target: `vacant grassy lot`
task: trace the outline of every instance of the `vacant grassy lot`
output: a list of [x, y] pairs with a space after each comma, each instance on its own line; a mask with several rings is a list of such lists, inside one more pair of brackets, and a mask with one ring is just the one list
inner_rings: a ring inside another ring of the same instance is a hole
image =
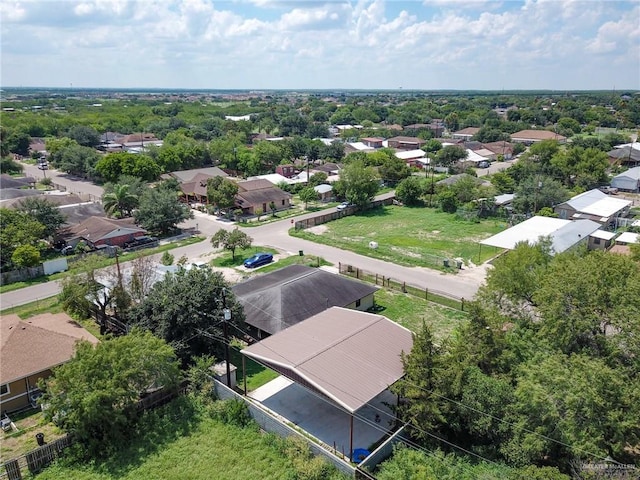
[[380, 314], [415, 332], [421, 330], [423, 320], [431, 330], [436, 339], [443, 339], [451, 335], [452, 331], [468, 319], [467, 314], [458, 310], [438, 305], [410, 295], [386, 289], [381, 289], [375, 293], [376, 306], [381, 307]]
[[[459, 219], [454, 215], [441, 212], [431, 208], [414, 208], [394, 206], [387, 206], [358, 214], [342, 218], [306, 231], [291, 231], [292, 235], [352, 251], [361, 254], [404, 265], [429, 267], [443, 269], [443, 259], [463, 258], [465, 262], [481, 263], [495, 255], [495, 248], [479, 248], [479, 241], [497, 233], [505, 228], [505, 223], [492, 219], [475, 223]], [[373, 249], [368, 246], [372, 240], [378, 243], [377, 249]]]
[[[143, 419], [139, 435], [134, 435], [130, 445], [105, 460], [86, 463], [74, 460], [71, 455], [66, 455], [59, 463], [44, 470], [37, 478], [41, 480], [121, 480], [154, 479], [225, 480], [236, 479], [285, 480], [303, 477], [293, 458], [283, 448], [283, 443], [271, 435], [262, 434], [257, 428], [251, 427], [242, 428], [222, 423], [213, 419], [189, 397], [182, 397], [153, 413], [151, 419]], [[347, 480], [344, 476], [333, 473], [328, 478]]]

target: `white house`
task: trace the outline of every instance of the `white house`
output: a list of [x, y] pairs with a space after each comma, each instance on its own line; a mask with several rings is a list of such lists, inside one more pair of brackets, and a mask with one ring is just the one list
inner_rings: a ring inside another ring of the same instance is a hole
[[611, 186], [620, 190], [635, 192], [640, 192], [640, 166], [630, 169], [617, 175], [613, 178], [611, 182]]

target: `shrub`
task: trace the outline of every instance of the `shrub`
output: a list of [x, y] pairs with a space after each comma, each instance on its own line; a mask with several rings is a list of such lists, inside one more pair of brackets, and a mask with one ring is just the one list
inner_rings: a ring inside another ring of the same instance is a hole
[[172, 255], [169, 251], [165, 251], [161, 257], [161, 261], [162, 265], [168, 266], [173, 264], [174, 260], [174, 255]]

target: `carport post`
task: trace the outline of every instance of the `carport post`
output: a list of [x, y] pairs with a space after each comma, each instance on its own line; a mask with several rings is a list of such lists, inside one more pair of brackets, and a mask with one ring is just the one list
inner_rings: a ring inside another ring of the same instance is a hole
[[353, 459], [353, 413], [350, 413], [350, 454], [349, 458], [351, 462]]

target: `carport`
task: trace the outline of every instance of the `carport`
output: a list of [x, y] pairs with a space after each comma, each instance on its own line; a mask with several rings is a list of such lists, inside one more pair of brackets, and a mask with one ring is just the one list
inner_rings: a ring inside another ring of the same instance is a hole
[[[384, 404], [395, 399], [387, 389], [404, 375], [401, 352], [409, 353], [413, 344], [413, 333], [383, 316], [339, 307], [333, 307], [242, 350], [243, 354], [276, 371], [292, 382], [281, 380], [280, 387], [269, 387], [274, 391], [250, 395], [272, 410], [286, 418], [288, 413], [278, 412], [278, 408], [284, 408], [291, 412], [296, 411], [297, 418], [287, 418], [302, 428], [307, 424], [328, 431], [331, 417], [334, 422], [348, 423], [349, 451], [350, 459], [354, 446], [354, 417], [376, 418], [377, 412]], [[379, 425], [359, 421], [356, 433], [369, 439], [366, 427], [375, 430], [387, 429], [387, 418]], [[343, 414], [332, 414], [325, 407], [331, 403]], [[312, 394], [304, 401], [302, 386]], [[274, 394], [285, 391], [289, 392], [278, 399]], [[313, 398], [316, 407], [309, 405]]]

